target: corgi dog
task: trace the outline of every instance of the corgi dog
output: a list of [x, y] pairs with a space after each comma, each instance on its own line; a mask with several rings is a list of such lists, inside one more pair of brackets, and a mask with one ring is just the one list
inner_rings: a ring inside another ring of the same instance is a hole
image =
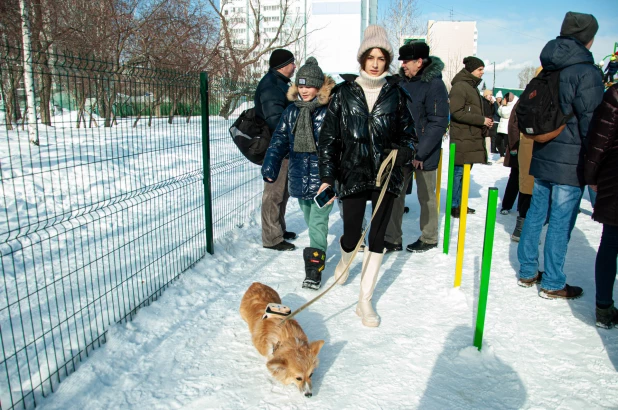
[[292, 319], [280, 325], [284, 317], [276, 314], [272, 315], [264, 315], [268, 304], [281, 304], [281, 299], [277, 292], [268, 286], [261, 283], [255, 282], [249, 288], [243, 296], [240, 306], [240, 314], [244, 321], [248, 324], [254, 345], [260, 354], [268, 358], [266, 365], [271, 374], [278, 380], [286, 385], [293, 383], [298, 387], [299, 391], [307, 397], [312, 397], [312, 376], [319, 363], [318, 354], [324, 344], [324, 340], [309, 342], [307, 337], [297, 321]]

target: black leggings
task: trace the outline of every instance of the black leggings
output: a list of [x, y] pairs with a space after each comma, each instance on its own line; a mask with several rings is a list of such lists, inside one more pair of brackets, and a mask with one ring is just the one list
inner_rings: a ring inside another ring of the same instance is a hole
[[[344, 233], [340, 243], [345, 252], [351, 252], [356, 246], [362, 234], [362, 222], [365, 212], [366, 204], [368, 200], [372, 200], [372, 209], [374, 209], [380, 193], [379, 191], [365, 191], [342, 198], [343, 212], [343, 227]], [[369, 247], [369, 251], [381, 254], [384, 250], [384, 240], [387, 227], [390, 220], [393, 205], [396, 195], [387, 192], [384, 196], [379, 208], [371, 224], [368, 240]]]
[[[512, 166], [506, 188], [503, 196], [502, 203], [502, 209], [511, 210], [517, 198], [519, 190], [519, 171], [518, 166]], [[515, 156], [511, 156], [511, 162], [517, 163], [518, 158]]]

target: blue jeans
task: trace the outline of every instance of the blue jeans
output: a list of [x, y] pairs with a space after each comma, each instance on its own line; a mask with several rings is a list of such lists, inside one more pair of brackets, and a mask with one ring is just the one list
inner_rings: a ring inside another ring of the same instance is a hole
[[578, 213], [581, 199], [585, 188], [552, 183], [535, 178], [532, 199], [523, 227], [517, 253], [520, 266], [519, 277], [523, 279], [533, 278], [537, 273], [538, 268], [539, 242], [542, 228], [549, 212], [549, 220], [544, 249], [544, 256], [545, 272], [543, 276], [541, 285], [542, 289], [550, 291], [563, 289], [566, 283], [566, 277], [563, 271], [567, 248]]
[[594, 191], [592, 189], [589, 185], [588, 187], [588, 191], [591, 205], [594, 208], [596, 201], [597, 193]]
[[462, 185], [463, 173], [463, 169], [464, 169], [463, 165], [454, 165], [453, 183], [452, 202], [452, 207], [459, 207], [461, 202]]

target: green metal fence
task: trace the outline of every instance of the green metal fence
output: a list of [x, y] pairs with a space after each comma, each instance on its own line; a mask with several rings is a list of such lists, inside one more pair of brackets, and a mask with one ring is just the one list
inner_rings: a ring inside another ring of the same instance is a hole
[[261, 205], [261, 201], [264, 183], [260, 171], [260, 167], [248, 161], [238, 150], [232, 141], [228, 131], [230, 127], [244, 109], [253, 107], [253, 100], [256, 84], [236, 83], [221, 79], [213, 79], [209, 84], [210, 136], [209, 140], [210, 146], [211, 158], [210, 172], [213, 197], [213, 220], [214, 240], [218, 239], [235, 228], [254, 223], [261, 224], [260, 215], [256, 211]]
[[[0, 47], [0, 78], [3, 103], [0, 110], [0, 264], [2, 272], [0, 287], [0, 408], [32, 408], [78, 366], [79, 362], [106, 341], [107, 330], [115, 323], [132, 319], [138, 309], [154, 301], [175, 278], [211, 250], [213, 240], [251, 219], [259, 202], [262, 185], [259, 168], [243, 159], [231, 145], [226, 129], [235, 117], [233, 105], [252, 98], [250, 85], [242, 88], [245, 96], [237, 96], [238, 89], [219, 81], [209, 87], [205, 80], [200, 90], [200, 76], [134, 66], [120, 66], [77, 56], [34, 53], [31, 62], [24, 64], [20, 50]], [[23, 78], [24, 70], [32, 70], [35, 80], [39, 146], [29, 143]], [[212, 200], [208, 202], [204, 187], [212, 186]], [[208, 212], [212, 212], [212, 226], [206, 224]], [[229, 101], [231, 109], [220, 111]]]

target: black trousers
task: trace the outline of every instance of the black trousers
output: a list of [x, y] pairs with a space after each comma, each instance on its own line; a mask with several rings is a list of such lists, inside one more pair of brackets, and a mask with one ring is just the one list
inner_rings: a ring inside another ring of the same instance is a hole
[[[379, 191], [365, 191], [342, 198], [343, 214], [343, 227], [344, 233], [340, 243], [345, 252], [351, 252], [356, 246], [362, 234], [362, 221], [365, 214], [366, 202], [371, 199], [372, 205], [372, 209], [374, 209], [380, 193]], [[384, 250], [384, 240], [387, 227], [391, 216], [393, 204], [396, 197], [395, 195], [387, 192], [384, 196], [379, 208], [371, 224], [368, 237], [369, 251], [381, 254]]]
[[596, 259], [595, 270], [596, 298], [597, 304], [607, 306], [613, 303], [613, 291], [617, 268], [618, 246], [618, 227], [606, 224], [603, 224], [603, 230], [601, 240]]
[[496, 146], [501, 157], [504, 157], [508, 149], [508, 134], [498, 133], [497, 135], [497, 139]]
[[527, 213], [530, 207], [532, 195], [519, 192], [519, 196], [517, 209], [521, 218], [526, 218]]
[[489, 131], [491, 140], [491, 153], [498, 153], [497, 146], [496, 147], [497, 139], [497, 131], [498, 123], [495, 123]]
[[[503, 196], [502, 203], [502, 209], [508, 210], [512, 209], [519, 192], [519, 171], [518, 166], [512, 166], [511, 170], [505, 191]], [[511, 162], [517, 163], [517, 156], [511, 156]]]

